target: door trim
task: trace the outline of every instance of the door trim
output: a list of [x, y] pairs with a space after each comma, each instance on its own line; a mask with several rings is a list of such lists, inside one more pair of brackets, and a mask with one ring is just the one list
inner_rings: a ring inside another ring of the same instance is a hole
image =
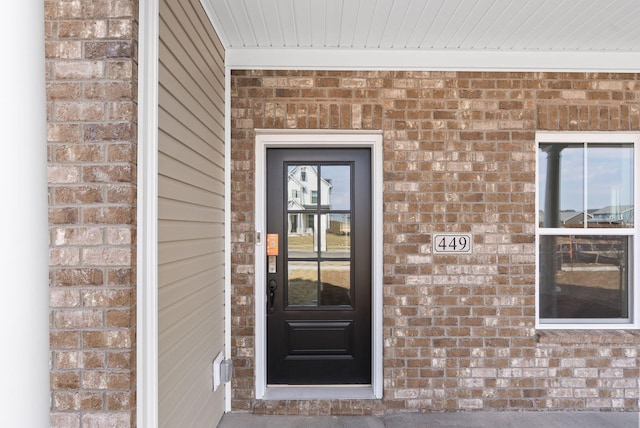
[[[262, 235], [262, 243], [256, 239], [255, 252], [255, 349], [256, 399], [377, 399], [382, 398], [383, 382], [383, 333], [382, 325], [383, 315], [383, 267], [383, 239], [382, 216], [383, 174], [382, 131], [340, 130], [285, 130], [255, 129], [255, 230]], [[329, 386], [269, 386], [266, 382], [266, 306], [265, 273], [266, 247], [263, 242], [266, 229], [266, 152], [268, 148], [332, 148], [330, 147], [353, 148], [371, 148], [372, 196], [372, 300], [371, 304], [372, 322], [372, 385], [354, 387], [341, 385]]]
[[137, 157], [138, 161], [137, 196], [137, 228], [136, 327], [136, 422], [139, 427], [158, 427], [158, 361], [159, 357], [158, 342], [158, 238], [157, 234], [158, 216], [157, 198], [158, 192], [158, 77], [159, 59], [158, 54], [159, 32], [159, 0], [141, 0], [139, 4], [139, 19], [138, 114]]

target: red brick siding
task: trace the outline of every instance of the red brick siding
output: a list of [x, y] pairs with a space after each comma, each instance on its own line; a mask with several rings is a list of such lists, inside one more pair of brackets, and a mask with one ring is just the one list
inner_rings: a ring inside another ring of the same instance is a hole
[[137, 1], [75, 2], [45, 0], [48, 127], [50, 248], [51, 418], [53, 427], [122, 426], [135, 425], [135, 297], [136, 105], [137, 96], [136, 79]]
[[[640, 130], [640, 74], [419, 72], [251, 71], [232, 72], [232, 347], [234, 370], [232, 407], [237, 410], [286, 414], [365, 414], [404, 410], [427, 411], [489, 409], [507, 410], [544, 409], [638, 410], [639, 334], [622, 331], [567, 332], [559, 335], [535, 331], [535, 131], [544, 130], [617, 131]], [[255, 401], [254, 396], [254, 181], [254, 128], [301, 129], [380, 129], [384, 130], [384, 397], [383, 401], [350, 400], [312, 401]], [[447, 256], [431, 254], [430, 233], [466, 231], [474, 234], [474, 254]]]

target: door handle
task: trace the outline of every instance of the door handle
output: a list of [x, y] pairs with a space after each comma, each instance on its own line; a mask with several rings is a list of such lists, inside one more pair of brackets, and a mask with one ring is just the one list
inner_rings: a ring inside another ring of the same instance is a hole
[[277, 290], [277, 283], [275, 279], [271, 279], [269, 282], [268, 288], [269, 298], [269, 312], [271, 313], [275, 312], [274, 311], [275, 291]]

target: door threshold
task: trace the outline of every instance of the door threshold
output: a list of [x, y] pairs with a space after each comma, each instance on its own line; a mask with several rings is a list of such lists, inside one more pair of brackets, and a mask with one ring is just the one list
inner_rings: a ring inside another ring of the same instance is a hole
[[277, 385], [268, 385], [263, 396], [262, 400], [295, 400], [322, 399], [376, 399], [375, 394], [371, 385]]

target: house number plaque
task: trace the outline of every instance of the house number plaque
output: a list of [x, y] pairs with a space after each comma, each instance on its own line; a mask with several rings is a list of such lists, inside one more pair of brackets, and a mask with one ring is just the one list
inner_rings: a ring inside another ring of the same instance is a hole
[[433, 254], [447, 254], [456, 253], [467, 254], [472, 252], [472, 243], [473, 239], [471, 234], [459, 234], [447, 233], [445, 234], [433, 234], [432, 240], [433, 250]]

